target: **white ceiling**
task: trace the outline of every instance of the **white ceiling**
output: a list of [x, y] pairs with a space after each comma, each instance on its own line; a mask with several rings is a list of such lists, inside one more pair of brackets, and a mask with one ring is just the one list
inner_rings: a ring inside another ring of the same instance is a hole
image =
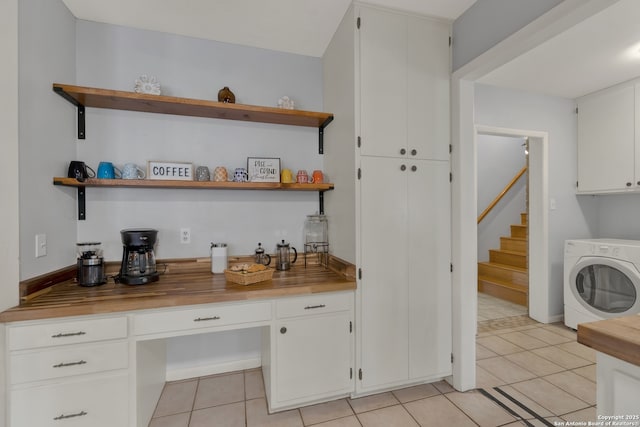
[[[74, 16], [80, 19], [176, 34], [317, 57], [321, 57], [352, 0], [137, 0], [62, 0]], [[477, 0], [371, 0], [369, 3], [454, 20]]]
[[479, 82], [494, 85], [564, 97], [572, 99], [621, 82], [640, 76], [640, 0], [621, 0], [616, 3], [508, 63], [480, 79]]

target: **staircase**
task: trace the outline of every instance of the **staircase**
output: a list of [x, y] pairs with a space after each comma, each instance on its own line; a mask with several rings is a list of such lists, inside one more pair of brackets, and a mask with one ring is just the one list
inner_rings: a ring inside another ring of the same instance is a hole
[[511, 225], [511, 236], [500, 238], [500, 249], [491, 249], [489, 262], [478, 262], [478, 291], [521, 305], [527, 306], [528, 296], [528, 265], [527, 261], [528, 251], [527, 229], [528, 218], [526, 213], [521, 213], [521, 224]]

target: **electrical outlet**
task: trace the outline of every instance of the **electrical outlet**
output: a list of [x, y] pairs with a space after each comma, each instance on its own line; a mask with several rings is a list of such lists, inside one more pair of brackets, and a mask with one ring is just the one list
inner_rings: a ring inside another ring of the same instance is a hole
[[181, 228], [180, 231], [180, 242], [183, 244], [190, 244], [191, 242], [191, 233], [190, 228]]
[[39, 234], [35, 235], [35, 257], [38, 258], [43, 257], [47, 255], [47, 243], [46, 234]]

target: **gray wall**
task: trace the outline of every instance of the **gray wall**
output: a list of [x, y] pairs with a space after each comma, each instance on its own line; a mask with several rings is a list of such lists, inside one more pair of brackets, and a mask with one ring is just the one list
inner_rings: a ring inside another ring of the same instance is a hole
[[[121, 90], [133, 90], [135, 79], [142, 74], [156, 75], [166, 95], [217, 100], [217, 91], [228, 85], [235, 94], [237, 103], [276, 106], [280, 97], [287, 95], [296, 101], [296, 108], [321, 111], [322, 107], [322, 68], [321, 59], [149, 31], [140, 30], [79, 20], [77, 24], [77, 84]], [[252, 254], [259, 241], [269, 251], [275, 251], [276, 242], [285, 239], [301, 250], [304, 219], [318, 210], [318, 194], [308, 192], [289, 192], [105, 189], [90, 188], [87, 193], [87, 220], [78, 222], [78, 240], [103, 241], [107, 260], [118, 260], [121, 256], [120, 229], [134, 227], [151, 227], [159, 230], [157, 256], [161, 258], [208, 257], [210, 241], [228, 242], [230, 255]], [[283, 168], [312, 170], [323, 168], [323, 158], [318, 153], [318, 130], [310, 128], [97, 109], [87, 109], [87, 140], [75, 143], [78, 156], [95, 168], [101, 160], [110, 161], [121, 167], [126, 161], [144, 165], [149, 160], [184, 161], [213, 168], [220, 165], [232, 170], [237, 167], [246, 167], [247, 157], [279, 157]], [[191, 228], [192, 244], [179, 244], [179, 230], [183, 227]]]
[[[20, 224], [20, 277], [24, 279], [49, 272], [73, 263], [75, 257], [76, 225], [75, 191], [62, 191], [52, 185], [52, 177], [66, 174], [68, 162], [76, 158], [75, 123], [75, 109], [52, 91], [52, 82], [75, 83], [75, 19], [60, 0], [21, 0], [19, 4], [19, 192]], [[47, 234], [48, 252], [46, 257], [35, 258], [35, 236], [39, 233]]]
[[597, 238], [612, 238], [640, 240], [640, 227], [638, 223], [638, 219], [640, 215], [640, 194], [610, 194], [612, 195], [588, 196], [578, 196], [579, 199], [588, 198], [592, 198], [598, 206]]
[[[78, 20], [76, 28], [77, 85], [132, 91], [135, 79], [142, 74], [155, 75], [161, 83], [163, 94], [201, 99], [217, 100], [217, 91], [228, 85], [236, 96], [236, 103], [276, 106], [279, 98], [286, 95], [292, 98], [299, 109], [322, 111], [322, 66], [321, 59], [198, 39]], [[119, 260], [122, 252], [119, 230], [133, 227], [151, 227], [159, 230], [157, 258], [209, 257], [210, 241], [228, 242], [230, 255], [250, 255], [260, 242], [271, 253], [279, 240], [285, 239], [301, 251], [304, 220], [318, 209], [318, 193], [297, 192], [222, 191], [147, 189], [103, 189], [89, 188], [87, 192], [87, 221], [78, 221], [78, 240], [102, 241], [107, 260]], [[249, 156], [280, 158], [282, 168], [314, 170], [323, 168], [323, 158], [318, 153], [318, 130], [310, 128], [87, 108], [87, 140], [74, 142], [79, 157], [95, 168], [101, 160], [110, 161], [121, 167], [126, 161], [144, 165], [149, 160], [184, 161], [213, 168], [219, 164], [228, 168], [245, 167]], [[169, 375], [178, 375], [186, 370], [192, 374], [207, 373], [208, 366], [232, 362], [253, 363], [260, 358], [260, 329], [250, 329], [245, 331], [203, 336], [199, 335], [168, 340], [167, 354]], [[179, 244], [179, 230], [183, 227], [191, 228], [192, 244]], [[58, 192], [73, 192], [63, 188]]]
[[[489, 135], [479, 135], [476, 146], [477, 152], [477, 215], [481, 214], [519, 171], [526, 165], [526, 158], [523, 145], [524, 139]], [[500, 245], [500, 236], [510, 236], [510, 224], [520, 224], [520, 213], [526, 212], [526, 188], [527, 176], [525, 173], [478, 226], [478, 262], [489, 261], [489, 249], [498, 249]]]
[[562, 2], [563, 0], [478, 0], [453, 23], [453, 42], [452, 67], [454, 71], [486, 51]]
[[563, 314], [563, 246], [566, 239], [586, 238], [597, 237], [598, 215], [598, 204], [595, 198], [577, 197], [575, 193], [577, 129], [574, 100], [535, 94], [478, 84], [475, 87], [475, 124], [523, 130], [546, 131], [549, 135], [548, 170], [549, 199], [555, 199], [557, 209], [549, 211], [549, 261], [550, 269], [549, 314], [553, 316]]

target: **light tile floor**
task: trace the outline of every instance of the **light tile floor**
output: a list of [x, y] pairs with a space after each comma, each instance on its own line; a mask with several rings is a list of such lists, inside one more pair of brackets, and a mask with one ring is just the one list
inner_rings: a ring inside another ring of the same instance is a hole
[[576, 342], [576, 332], [559, 324], [539, 324], [526, 316], [526, 308], [498, 300], [481, 294], [478, 307], [477, 364], [477, 390], [462, 393], [456, 391], [444, 381], [416, 386], [356, 399], [344, 399], [269, 415], [267, 411], [261, 371], [257, 369], [167, 383], [149, 427], [268, 426], [280, 427], [295, 426], [340, 427], [413, 426], [480, 426], [484, 427], [511, 426], [551, 426], [570, 421], [585, 422], [596, 420], [595, 400], [596, 392], [594, 351]]

